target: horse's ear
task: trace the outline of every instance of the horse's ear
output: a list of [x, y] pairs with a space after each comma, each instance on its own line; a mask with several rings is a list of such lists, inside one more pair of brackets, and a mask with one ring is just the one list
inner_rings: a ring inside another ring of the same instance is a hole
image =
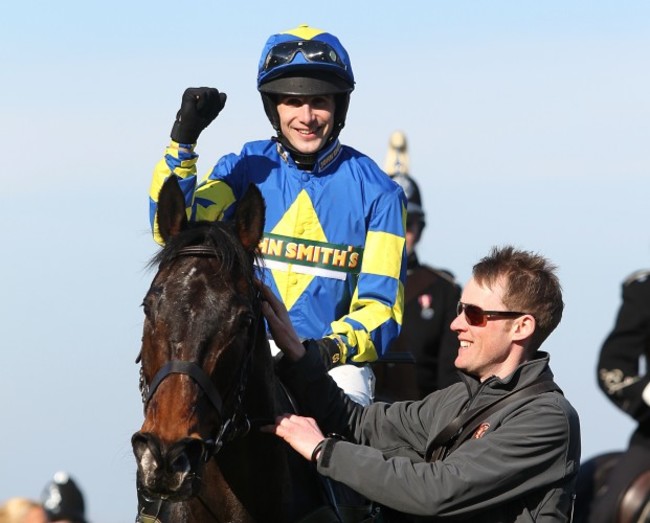
[[252, 252], [257, 248], [264, 232], [266, 206], [260, 191], [255, 184], [250, 184], [244, 196], [239, 201], [234, 216], [234, 220], [235, 228], [241, 242], [247, 251]]
[[160, 191], [158, 201], [156, 218], [160, 235], [165, 243], [171, 238], [186, 228], [188, 222], [186, 212], [184, 196], [176, 176], [171, 174], [165, 181]]

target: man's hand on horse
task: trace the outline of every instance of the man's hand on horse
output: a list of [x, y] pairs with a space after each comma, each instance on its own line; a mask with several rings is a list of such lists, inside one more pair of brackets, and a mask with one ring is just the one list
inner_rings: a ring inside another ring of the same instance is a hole
[[257, 284], [261, 290], [263, 299], [262, 306], [262, 311], [266, 319], [274, 341], [278, 348], [292, 361], [297, 361], [304, 356], [306, 351], [293, 327], [287, 310], [284, 304], [276, 297], [268, 286], [258, 281]]
[[319, 427], [314, 419], [293, 414], [285, 414], [277, 417], [275, 425], [268, 425], [261, 427], [260, 431], [274, 434], [281, 438], [306, 459], [310, 460], [314, 460], [318, 457], [318, 453], [313, 454], [317, 447], [325, 438]]

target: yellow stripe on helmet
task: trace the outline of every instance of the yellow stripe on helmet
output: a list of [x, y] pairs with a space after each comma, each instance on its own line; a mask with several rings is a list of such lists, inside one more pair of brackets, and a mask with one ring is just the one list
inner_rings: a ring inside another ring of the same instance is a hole
[[295, 28], [283, 32], [280, 34], [290, 34], [304, 40], [309, 40], [320, 34], [325, 33], [326, 31], [319, 29], [311, 27], [306, 24], [302, 24]]

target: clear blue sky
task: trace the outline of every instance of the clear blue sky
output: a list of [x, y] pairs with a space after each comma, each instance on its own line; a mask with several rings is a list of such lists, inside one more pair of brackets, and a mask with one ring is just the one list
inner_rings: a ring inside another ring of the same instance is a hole
[[624, 445], [634, 425], [610, 405], [594, 384], [597, 349], [612, 325], [619, 303], [621, 282], [630, 272], [650, 265], [648, 130], [650, 119], [650, 4], [643, 0], [629, 1], [364, 1], [289, 3], [206, 1], [85, 2], [66, 0], [49, 3], [26, 0], [5, 5], [0, 23], [0, 143], [4, 145], [5, 165], [0, 192], [0, 315], [2, 367], [0, 382], [0, 501], [15, 494], [36, 497], [55, 470], [67, 469], [84, 488], [92, 523], [131, 523], [135, 514], [135, 465], [129, 439], [142, 420], [136, 364], [143, 318], [139, 305], [153, 275], [144, 268], [155, 247], [148, 232], [147, 193], [151, 170], [162, 153], [184, 87], [210, 85], [229, 93], [228, 106], [199, 141], [200, 168], [205, 173], [221, 154], [239, 149], [243, 141], [271, 136], [254, 83], [258, 56], [267, 35], [305, 22], [337, 34], [351, 53], [357, 83], [342, 140], [375, 158], [382, 166], [390, 133], [400, 129], [408, 135], [412, 174], [422, 187], [428, 225], [419, 252], [426, 262], [452, 270], [464, 284], [474, 263], [494, 245], [508, 243], [545, 254], [559, 265], [567, 309], [562, 324], [546, 343], [559, 384], [582, 415], [583, 458]]

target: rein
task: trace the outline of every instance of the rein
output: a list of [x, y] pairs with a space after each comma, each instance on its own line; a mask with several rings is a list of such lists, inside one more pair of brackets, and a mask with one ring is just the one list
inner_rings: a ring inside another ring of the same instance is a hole
[[[140, 390], [145, 412], [151, 399], [162, 381], [172, 374], [183, 374], [188, 376], [196, 382], [219, 414], [220, 419], [224, 420], [216, 436], [212, 439], [203, 440], [204, 448], [203, 459], [207, 461], [218, 453], [225, 443], [246, 435], [251, 427], [251, 423], [242, 406], [249, 375], [253, 351], [256, 345], [261, 317], [261, 308], [257, 309], [252, 327], [253, 331], [249, 348], [240, 371], [239, 378], [235, 391], [235, 398], [231, 414], [227, 417], [224, 411], [224, 401], [209, 375], [197, 364], [193, 362], [180, 360], [170, 360], [160, 368], [154, 376], [150, 384], [146, 383], [142, 366], [140, 370]], [[218, 258], [214, 248], [202, 245], [183, 246], [170, 261], [181, 256]], [[260, 301], [260, 291], [256, 289], [255, 296], [256, 301]], [[232, 390], [228, 390], [227, 397], [231, 394]], [[140, 361], [139, 356], [135, 363]]]

